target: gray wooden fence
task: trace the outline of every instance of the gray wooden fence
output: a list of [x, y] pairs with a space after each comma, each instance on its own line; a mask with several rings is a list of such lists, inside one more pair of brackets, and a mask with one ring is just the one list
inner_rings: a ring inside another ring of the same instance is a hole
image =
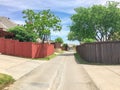
[[82, 58], [87, 61], [92, 62], [98, 63], [109, 64], [120, 64], [120, 41], [115, 41], [117, 42], [104, 42], [90, 43], [83, 44], [79, 46], [76, 47], [76, 49], [78, 53], [81, 57]]

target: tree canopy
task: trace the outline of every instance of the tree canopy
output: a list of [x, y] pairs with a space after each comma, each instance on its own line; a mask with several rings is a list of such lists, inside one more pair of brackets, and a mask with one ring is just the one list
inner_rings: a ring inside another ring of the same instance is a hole
[[[72, 15], [71, 19], [72, 21], [72, 25], [70, 27], [70, 33], [68, 35], [68, 40], [77, 40], [81, 42], [85, 40], [86, 39], [90, 39], [98, 41], [104, 41], [115, 40], [118, 38], [115, 38], [116, 35], [116, 32], [120, 32], [120, 8], [118, 8], [119, 3], [117, 2], [111, 1], [113, 2], [109, 1], [108, 1], [105, 6], [101, 5], [94, 5], [91, 7], [86, 8], [84, 7], [80, 7], [75, 9], [76, 13], [77, 14]], [[120, 34], [120, 33], [117, 33], [118, 34]]]
[[55, 39], [55, 42], [58, 43], [63, 43], [63, 39], [60, 37], [59, 37]]
[[56, 31], [60, 31], [61, 29], [62, 28], [60, 23], [61, 21], [58, 17], [53, 14], [50, 10], [36, 11], [36, 12], [32, 10], [26, 9], [28, 10], [24, 10], [23, 12], [24, 16], [23, 18], [25, 19], [26, 25], [25, 23], [25, 28], [28, 32], [35, 33], [39, 36], [40, 39], [44, 42], [44, 41], [49, 39], [51, 32], [51, 30]]

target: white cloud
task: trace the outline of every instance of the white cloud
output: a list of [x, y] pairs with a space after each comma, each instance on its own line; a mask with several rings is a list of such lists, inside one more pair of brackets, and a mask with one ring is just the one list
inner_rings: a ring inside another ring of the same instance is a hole
[[11, 20], [14, 22], [18, 24], [23, 25], [25, 24], [25, 22], [20, 20]]
[[61, 21], [62, 25], [66, 25], [69, 26], [70, 25], [72, 21], [71, 21], [70, 17], [65, 17], [61, 19], [62, 23]]
[[[0, 5], [3, 5], [12, 7], [16, 8], [13, 10], [18, 10], [29, 9], [27, 8], [31, 9], [35, 9], [39, 10], [46, 9], [50, 9], [56, 11], [64, 12], [72, 14], [70, 13], [74, 13], [74, 8], [81, 7], [79, 6], [83, 6], [85, 7], [90, 6], [94, 4], [105, 4], [106, 1], [109, 1], [107, 0], [88, 0], [90, 1], [86, 0], [55, 0], [57, 1], [53, 0], [35, 0], [37, 1], [33, 0], [0, 0]], [[113, 0], [116, 1], [120, 1], [120, 0]]]

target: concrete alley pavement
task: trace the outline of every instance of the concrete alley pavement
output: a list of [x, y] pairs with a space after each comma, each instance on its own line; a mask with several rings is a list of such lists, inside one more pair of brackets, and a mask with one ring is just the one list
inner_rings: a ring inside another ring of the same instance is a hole
[[13, 78], [17, 80], [15, 83], [5, 90], [120, 90], [120, 65], [99, 65], [83, 64], [79, 64], [75, 59], [73, 53], [69, 52], [63, 53], [65, 54], [60, 55], [49, 61], [39, 61], [31, 60], [23, 58], [16, 57], [4, 55], [0, 55], [0, 73], [4, 73], [13, 76]]
[[24, 58], [17, 57], [5, 55], [0, 55], [0, 73], [2, 73], [10, 75], [16, 80], [17, 80], [23, 76], [30, 72], [34, 69], [41, 65], [42, 64], [46, 62], [47, 61], [40, 61], [32, 60]]
[[28, 74], [26, 75], [22, 78], [17, 81], [11, 86], [10, 86], [9, 90], [98, 90], [92, 81], [89, 76], [85, 71], [83, 67], [75, 61], [73, 53], [67, 53], [60, 55], [53, 59], [49, 61], [42, 64], [38, 67]]
[[91, 78], [97, 87], [98, 88], [100, 89], [98, 90], [120, 90], [120, 65], [83, 65], [83, 66], [85, 70]]

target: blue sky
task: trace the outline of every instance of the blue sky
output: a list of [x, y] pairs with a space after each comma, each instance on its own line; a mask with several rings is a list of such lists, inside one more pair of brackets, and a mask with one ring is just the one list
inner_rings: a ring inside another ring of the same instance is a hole
[[[74, 8], [75, 8], [83, 6], [81, 7], [87, 7], [91, 6], [95, 4], [100, 4], [104, 5], [106, 1], [109, 1], [107, 0], [0, 0], [0, 16], [4, 16], [8, 17], [15, 22], [19, 24], [24, 24], [24, 19], [22, 18], [23, 14], [21, 12], [26, 9], [40, 10], [51, 9], [52, 12], [62, 20], [62, 30], [59, 32], [52, 32], [52, 36], [51, 39], [53, 39], [53, 40], [58, 37], [62, 37], [65, 43], [75, 44], [79, 44], [79, 42], [75, 41], [69, 41], [67, 40], [67, 36], [69, 32], [69, 27], [71, 23], [70, 17], [76, 12], [74, 12]], [[114, 1], [120, 1], [120, 0], [111, 0]]]

